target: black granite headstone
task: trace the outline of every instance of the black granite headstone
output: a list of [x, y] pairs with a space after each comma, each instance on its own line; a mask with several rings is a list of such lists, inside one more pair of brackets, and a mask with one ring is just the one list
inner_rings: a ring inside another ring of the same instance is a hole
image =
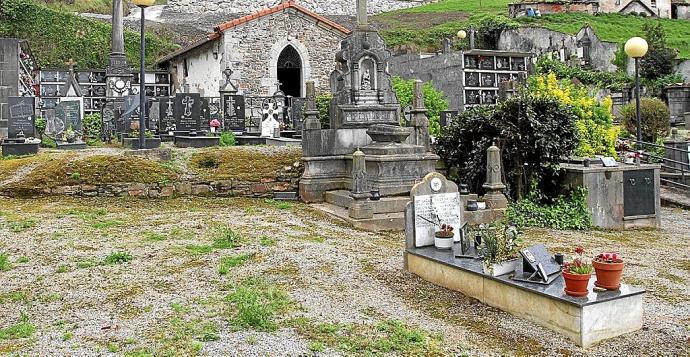
[[176, 122], [176, 127], [177, 131], [193, 131], [191, 130], [200, 131], [201, 114], [201, 98], [199, 94], [185, 93], [178, 93], [175, 98], [175, 110], [174, 110]]
[[159, 107], [160, 111], [160, 125], [159, 123], [160, 132], [166, 132], [174, 131], [174, 127], [176, 123], [174, 108], [175, 108], [175, 101], [174, 97], [167, 97], [165, 98], [161, 98]]
[[118, 133], [127, 133], [131, 132], [131, 122], [138, 118], [138, 108], [140, 104], [138, 95], [130, 95], [124, 97], [123, 102], [117, 116], [117, 124], [116, 129]]
[[304, 109], [306, 102], [306, 98], [292, 98], [290, 105], [290, 117], [292, 128], [297, 131], [302, 131], [302, 125], [304, 117]]
[[[78, 134], [83, 133], [82, 114], [81, 102], [77, 100], [66, 100], [62, 99], [57, 107], [56, 114], [56, 119], [63, 124], [63, 130], [66, 131], [71, 130]], [[62, 132], [57, 133], [61, 134]]]
[[210, 115], [209, 100], [210, 98], [205, 97], [201, 97], [201, 104], [200, 113], [201, 121], [200, 126], [207, 129], [210, 121]]
[[245, 98], [241, 95], [225, 95], [224, 100], [224, 118], [225, 130], [237, 132], [243, 132], [245, 129]]
[[35, 97], [8, 97], [9, 116], [8, 121], [8, 136], [11, 138], [16, 138], [18, 134], [22, 133], [26, 138], [35, 137], [36, 133], [35, 124], [35, 114], [34, 110], [35, 102]]

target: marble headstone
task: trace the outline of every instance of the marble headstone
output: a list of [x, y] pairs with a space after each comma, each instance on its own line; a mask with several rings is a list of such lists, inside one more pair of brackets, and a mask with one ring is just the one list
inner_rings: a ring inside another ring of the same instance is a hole
[[9, 97], [8, 100], [9, 113], [8, 124], [8, 136], [15, 139], [20, 132], [25, 138], [34, 137], [36, 134], [34, 109], [35, 105], [35, 97]]
[[275, 132], [275, 129], [280, 127], [280, 123], [272, 116], [267, 116], [269, 117], [262, 122], [261, 135], [263, 137], [273, 137]]
[[406, 208], [405, 215], [407, 248], [414, 248], [434, 245], [434, 236], [442, 224], [448, 224], [455, 228], [455, 240], [459, 239], [460, 231], [464, 223], [464, 219], [457, 185], [453, 182], [448, 180], [441, 174], [434, 172], [428, 174], [422, 181], [414, 186], [410, 193], [412, 200]]
[[243, 132], [246, 126], [245, 123], [246, 116], [245, 111], [245, 103], [244, 96], [240, 95], [224, 95], [224, 104], [225, 106], [223, 111], [225, 127], [225, 130], [236, 132]]
[[46, 134], [59, 140], [70, 128], [80, 137], [83, 132], [83, 126], [82, 122], [83, 118], [83, 103], [82, 98], [62, 98], [56, 107], [55, 116], [53, 119], [53, 123], [46, 123]]
[[160, 120], [159, 127], [161, 132], [165, 132], [174, 131], [175, 126], [176, 122], [174, 110], [175, 106], [175, 97], [164, 97], [166, 98], [161, 98], [159, 108], [160, 112], [159, 116]]

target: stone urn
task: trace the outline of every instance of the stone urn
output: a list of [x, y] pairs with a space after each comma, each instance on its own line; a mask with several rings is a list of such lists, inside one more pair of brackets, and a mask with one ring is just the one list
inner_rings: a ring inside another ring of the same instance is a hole
[[386, 124], [376, 124], [371, 126], [367, 131], [367, 133], [372, 140], [377, 143], [401, 143], [405, 141], [409, 136], [412, 132], [412, 128], [392, 125]]

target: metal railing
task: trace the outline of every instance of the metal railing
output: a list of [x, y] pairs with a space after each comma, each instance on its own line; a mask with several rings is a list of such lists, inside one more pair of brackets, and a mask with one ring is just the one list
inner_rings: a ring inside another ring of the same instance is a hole
[[[662, 172], [680, 174], [680, 182], [677, 182], [671, 179], [663, 178], [660, 179], [661, 183], [679, 188], [690, 192], [690, 185], [686, 185], [686, 178], [690, 178], [690, 151], [688, 150], [642, 141], [631, 139], [631, 142], [636, 143], [636, 150], [630, 149], [624, 151], [626, 152], [639, 154], [641, 162], [646, 163], [661, 164]], [[645, 151], [647, 147], [663, 148], [665, 151], [665, 155], [667, 151], [679, 152], [682, 154], [688, 155], [688, 162], [677, 161], [666, 157], [662, 157]]]

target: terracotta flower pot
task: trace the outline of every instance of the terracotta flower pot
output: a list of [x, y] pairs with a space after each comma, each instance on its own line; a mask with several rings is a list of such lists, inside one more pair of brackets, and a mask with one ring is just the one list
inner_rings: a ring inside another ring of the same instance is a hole
[[588, 284], [592, 274], [572, 274], [564, 270], [562, 273], [565, 283], [565, 290], [566, 294], [572, 296], [576, 297], [580, 297], [587, 296], [589, 292], [588, 288]]
[[609, 263], [601, 262], [594, 260], [592, 264], [596, 272], [596, 278], [595, 285], [599, 287], [604, 288], [608, 290], [616, 290], [620, 288], [620, 282], [625, 263]]

